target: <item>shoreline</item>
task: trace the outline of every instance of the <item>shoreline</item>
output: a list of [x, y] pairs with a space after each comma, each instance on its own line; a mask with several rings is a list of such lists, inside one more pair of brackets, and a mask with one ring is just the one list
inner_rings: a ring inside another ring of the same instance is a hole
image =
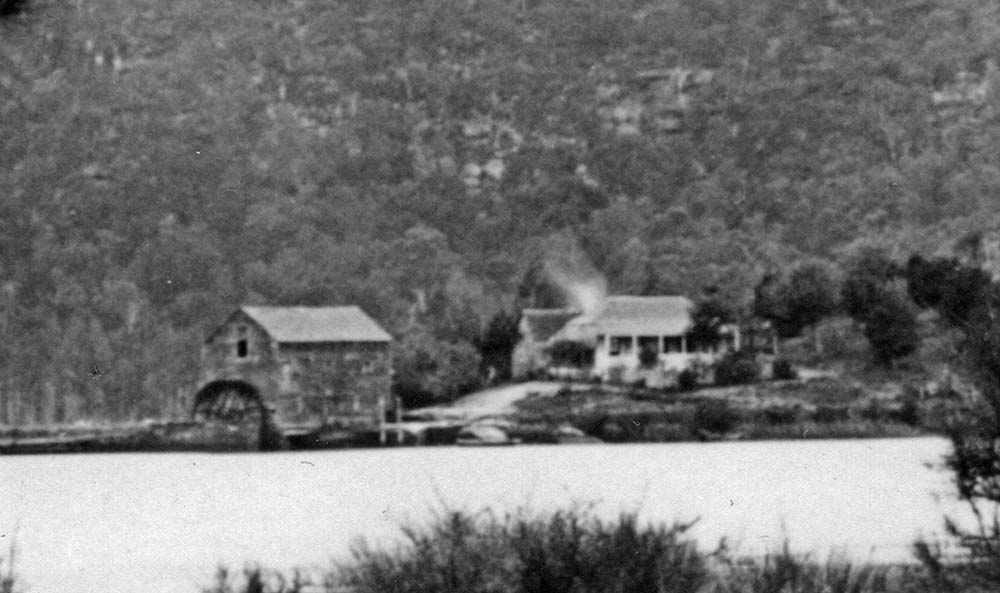
[[[234, 453], [265, 453], [274, 452], [436, 448], [462, 446], [453, 442], [426, 444], [409, 443], [380, 445], [369, 442], [363, 443], [291, 447], [267, 450], [248, 447], [243, 439], [232, 442], [223, 441], [208, 443], [151, 442], [130, 440], [118, 441], [113, 438], [118, 432], [111, 430], [108, 436], [77, 438], [59, 436], [56, 430], [52, 437], [31, 437], [20, 439], [8, 436], [0, 437], [0, 455], [74, 455], [120, 453], [172, 453], [195, 452], [229, 454]], [[818, 441], [926, 438], [947, 438], [944, 434], [903, 425], [873, 425], [861, 429], [851, 424], [816, 429], [816, 425], [799, 425], [751, 427], [731, 433], [715, 434], [700, 434], [687, 438], [654, 439], [646, 438], [611, 440], [570, 440], [560, 441], [555, 437], [531, 435], [526, 437], [515, 429], [508, 432], [518, 440], [512, 444], [521, 447], [580, 445], [599, 446], [650, 444], [689, 444], [727, 442], [740, 443], [787, 441]], [[481, 447], [490, 445], [464, 445], [468, 447]]]

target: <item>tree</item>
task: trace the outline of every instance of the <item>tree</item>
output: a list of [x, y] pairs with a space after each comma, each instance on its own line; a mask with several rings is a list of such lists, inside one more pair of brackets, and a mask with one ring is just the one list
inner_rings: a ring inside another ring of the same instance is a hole
[[694, 344], [713, 344], [718, 341], [721, 328], [725, 325], [735, 320], [735, 315], [731, 308], [710, 290], [708, 295], [696, 304], [691, 314], [691, 327], [689, 335]]
[[754, 288], [754, 298], [752, 309], [754, 315], [763, 319], [770, 321], [778, 336], [785, 338], [795, 337], [800, 334], [802, 328], [792, 322], [788, 307], [787, 284], [779, 273], [767, 273]]
[[896, 265], [880, 250], [873, 248], [864, 248], [848, 264], [846, 276], [841, 289], [841, 298], [844, 308], [849, 315], [855, 319], [863, 322], [874, 308], [882, 302], [884, 287], [897, 276], [899, 271]]
[[909, 294], [918, 306], [926, 308], [938, 308], [942, 302], [954, 269], [959, 263], [955, 260], [936, 258], [928, 261], [919, 255], [914, 255], [908, 260], [905, 272]]
[[27, 2], [26, 0], [0, 0], [0, 18], [15, 16], [26, 10]]
[[[786, 296], [789, 319], [792, 324], [802, 327], [815, 327], [818, 322], [835, 311], [839, 304], [837, 282], [829, 266], [819, 261], [802, 263], [794, 269], [789, 278]], [[814, 342], [818, 343], [814, 330]]]
[[891, 366], [897, 360], [915, 352], [919, 344], [916, 313], [908, 297], [902, 289], [894, 285], [874, 293], [873, 300], [865, 314], [864, 331], [877, 362], [885, 366]]
[[480, 386], [480, 356], [472, 345], [464, 342], [448, 342], [436, 339], [427, 327], [414, 326], [393, 346], [394, 393], [402, 398], [405, 407], [414, 407], [449, 401]]
[[903, 273], [898, 266], [876, 248], [864, 248], [849, 263], [841, 294], [844, 307], [854, 320], [862, 325], [877, 363], [890, 367], [897, 360], [915, 352], [919, 344], [916, 311], [907, 291], [898, 279]]
[[490, 319], [478, 345], [483, 364], [487, 370], [492, 369], [495, 374], [494, 380], [505, 381], [511, 378], [512, 353], [521, 336], [519, 328], [520, 316], [516, 314], [501, 310]]
[[927, 260], [915, 255], [907, 262], [906, 273], [909, 292], [917, 306], [935, 309], [944, 317], [953, 323], [961, 323], [966, 321], [990, 289], [990, 278], [985, 272], [979, 269], [961, 265], [955, 258], [938, 258]]
[[[969, 577], [984, 590], [995, 590], [1000, 584], [1000, 526], [995, 519], [1000, 506], [1000, 285], [990, 283], [974, 295], [974, 304], [961, 317], [941, 312], [941, 319], [950, 326], [960, 331], [955, 360], [975, 387], [964, 407], [947, 421], [953, 450], [947, 461], [955, 474], [959, 497], [968, 503], [978, 520], [978, 528], [971, 532], [949, 521], [948, 526], [951, 533], [961, 537], [966, 544], [972, 560], [967, 566]], [[918, 548], [927, 563], [935, 563], [928, 549]], [[944, 299], [939, 299], [937, 307], [944, 307]], [[923, 275], [915, 274], [918, 283]]]
[[758, 316], [771, 321], [780, 337], [792, 337], [800, 335], [804, 328], [813, 327], [814, 348], [819, 351], [819, 341], [815, 329], [817, 323], [837, 310], [839, 304], [837, 283], [834, 274], [829, 265], [819, 261], [810, 261], [798, 264], [786, 278], [773, 274], [767, 274], [755, 289], [754, 312]]

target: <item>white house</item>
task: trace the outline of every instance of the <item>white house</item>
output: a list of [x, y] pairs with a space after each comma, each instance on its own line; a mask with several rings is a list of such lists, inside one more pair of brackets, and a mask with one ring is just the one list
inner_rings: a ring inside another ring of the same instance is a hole
[[[698, 361], [710, 363], [726, 352], [740, 347], [738, 327], [724, 326], [717, 341], [710, 343], [696, 343], [691, 335], [693, 302], [684, 296], [608, 296], [598, 310], [578, 314], [567, 321], [562, 328], [548, 336], [544, 343], [549, 351], [560, 342], [582, 344], [593, 351], [575, 361], [577, 367], [584, 366], [589, 375], [606, 380], [630, 380], [646, 375], [657, 374], [661, 376], [678, 372]], [[545, 362], [551, 370], [560, 366], [573, 366], [551, 358]], [[639, 354], [644, 351], [651, 352], [646, 357]]]

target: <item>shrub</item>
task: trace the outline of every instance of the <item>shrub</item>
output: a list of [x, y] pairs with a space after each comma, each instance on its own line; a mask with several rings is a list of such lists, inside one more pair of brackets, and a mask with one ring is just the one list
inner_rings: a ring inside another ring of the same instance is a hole
[[661, 442], [678, 442], [690, 440], [691, 436], [689, 428], [683, 424], [677, 423], [655, 422], [645, 427], [643, 434], [644, 441]]
[[[203, 593], [299, 593], [307, 588], [309, 583], [299, 571], [294, 571], [290, 579], [280, 573], [265, 572], [261, 567], [255, 565], [244, 568], [242, 575], [232, 575], [226, 567], [222, 566], [218, 567], [215, 576], [215, 582], [209, 587], [202, 589]], [[0, 589], [3, 593], [7, 593], [7, 589]]]
[[375, 550], [362, 545], [355, 549], [353, 562], [338, 567], [331, 581], [356, 593], [439, 593], [520, 591], [526, 593], [565, 591], [584, 593], [612, 591], [670, 591], [678, 593], [695, 593], [706, 585], [709, 577], [704, 558], [697, 550], [695, 544], [684, 536], [687, 526], [643, 526], [634, 514], [624, 514], [614, 521], [604, 521], [584, 511], [571, 510], [542, 517], [527, 516], [523, 513], [501, 519], [488, 515], [451, 512], [425, 528], [405, 528], [406, 543], [391, 552]]
[[764, 409], [764, 417], [769, 424], [790, 424], [795, 422], [798, 418], [800, 408], [797, 406], [774, 406]]
[[797, 378], [797, 373], [788, 359], [778, 359], [774, 361], [772, 368], [772, 376], [774, 380], [792, 380]]
[[850, 417], [848, 408], [844, 406], [837, 406], [821, 405], [816, 407], [813, 416], [815, 422], [823, 424], [847, 421]]
[[752, 355], [741, 352], [729, 352], [715, 364], [715, 384], [722, 386], [744, 384], [754, 382], [758, 378], [759, 372], [757, 364]]
[[296, 575], [289, 579], [254, 567], [245, 570], [241, 578], [232, 578], [228, 571], [221, 568], [213, 585], [203, 590], [207, 593], [297, 593], [304, 590], [347, 591], [354, 593], [496, 593], [512, 591], [527, 593], [602, 593], [611, 591], [693, 593], [915, 593], [935, 591], [994, 591], [979, 573], [990, 568], [969, 563], [943, 564], [929, 545], [919, 541], [915, 550], [924, 567], [854, 564], [835, 553], [824, 562], [791, 552], [787, 540], [782, 547], [762, 557], [736, 557], [722, 546], [714, 553], [701, 553], [686, 534], [690, 525], [642, 525], [634, 513], [624, 513], [608, 522], [576, 508], [535, 517], [522, 511], [499, 518], [490, 513], [447, 512], [426, 526], [403, 527], [404, 542], [389, 550], [375, 549], [362, 542], [353, 547], [353, 559], [336, 564], [317, 586]]
[[882, 407], [878, 400], [872, 399], [868, 404], [860, 409], [860, 416], [866, 420], [876, 422], [882, 419], [884, 412]]
[[919, 404], [915, 399], [906, 399], [898, 409], [894, 409], [889, 413], [889, 417], [894, 421], [911, 426], [917, 426], [920, 424], [921, 416]]
[[695, 429], [715, 433], [726, 433], [734, 428], [738, 419], [736, 414], [726, 400], [716, 399], [707, 399], [698, 403], [695, 410], [694, 419]]
[[684, 369], [677, 375], [677, 387], [683, 391], [691, 391], [697, 388], [698, 384], [698, 375], [693, 369]]
[[[723, 590], [733, 593], [820, 592], [883, 593], [889, 591], [922, 591], [927, 589], [916, 588], [917, 580], [909, 569], [899, 569], [895, 575], [896, 585], [888, 585], [892, 581], [889, 577], [890, 567], [871, 564], [855, 565], [845, 558], [832, 556], [824, 563], [814, 561], [808, 556], [792, 554], [786, 541], [782, 548], [759, 559], [738, 563], [728, 577]], [[905, 587], [897, 581], [905, 580], [913, 582], [914, 588]]]

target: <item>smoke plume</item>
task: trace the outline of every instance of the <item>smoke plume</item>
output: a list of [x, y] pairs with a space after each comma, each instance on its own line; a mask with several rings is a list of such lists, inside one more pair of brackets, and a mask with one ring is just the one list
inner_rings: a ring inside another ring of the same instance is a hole
[[553, 239], [547, 251], [544, 269], [550, 280], [560, 289], [571, 306], [589, 316], [595, 315], [602, 309], [607, 293], [607, 283], [605, 277], [595, 268], [581, 248], [578, 241], [573, 237], [561, 235]]

